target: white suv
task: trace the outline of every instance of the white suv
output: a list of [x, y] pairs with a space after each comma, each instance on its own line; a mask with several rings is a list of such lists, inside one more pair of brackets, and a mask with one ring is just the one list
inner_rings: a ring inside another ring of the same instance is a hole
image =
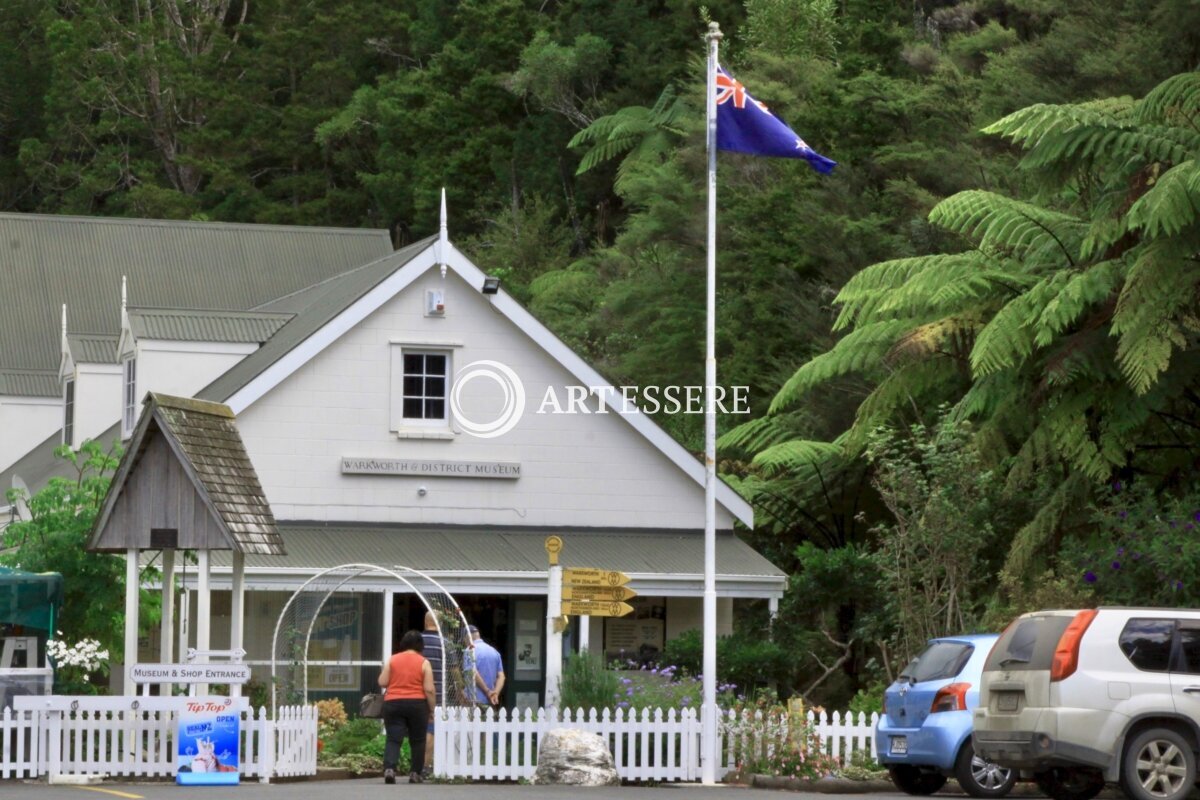
[[981, 757], [1031, 775], [1040, 788], [1055, 800], [1091, 800], [1108, 781], [1117, 781], [1130, 800], [1182, 800], [1197, 781], [1197, 754], [1200, 749], [1200, 610], [1141, 608], [1101, 608], [1097, 610], [1046, 611], [1023, 615], [1007, 628], [985, 661], [979, 704], [974, 713], [974, 749]]

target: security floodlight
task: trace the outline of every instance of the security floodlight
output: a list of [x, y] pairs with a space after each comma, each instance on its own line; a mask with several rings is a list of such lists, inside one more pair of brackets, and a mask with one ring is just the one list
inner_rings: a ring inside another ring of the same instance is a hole
[[500, 278], [494, 277], [485, 277], [482, 288], [482, 293], [486, 295], [494, 295], [498, 293], [501, 283]]

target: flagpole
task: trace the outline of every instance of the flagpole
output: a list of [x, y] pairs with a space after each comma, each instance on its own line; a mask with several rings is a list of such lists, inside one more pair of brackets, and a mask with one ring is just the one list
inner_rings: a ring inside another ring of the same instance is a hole
[[715, 570], [716, 419], [715, 414], [716, 363], [715, 348], [716, 280], [716, 188], [717, 160], [716, 79], [719, 43], [723, 37], [717, 22], [710, 22], [707, 37], [708, 51], [706, 88], [707, 142], [708, 167], [707, 172], [707, 298], [705, 384], [705, 512], [702, 681], [703, 685], [701, 759], [701, 780], [704, 785], [716, 784], [717, 736], [717, 708], [716, 704], [717, 660], [716, 648], [717, 612]]

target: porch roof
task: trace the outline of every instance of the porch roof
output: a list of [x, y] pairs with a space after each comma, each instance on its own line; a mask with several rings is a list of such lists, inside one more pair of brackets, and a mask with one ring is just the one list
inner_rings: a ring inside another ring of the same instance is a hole
[[[560, 562], [563, 567], [594, 567], [621, 571], [631, 575], [633, 588], [641, 594], [696, 595], [702, 591], [704, 558], [703, 531], [691, 530], [516, 528], [496, 526], [423, 526], [346, 523], [291, 522], [278, 525], [287, 552], [286, 556], [245, 555], [247, 587], [261, 589], [295, 587], [320, 570], [348, 563], [365, 563], [383, 566], [402, 565], [428, 573], [452, 590], [492, 593], [544, 594], [547, 566], [544, 538], [554, 533], [564, 539]], [[716, 548], [718, 591], [726, 596], [780, 597], [788, 576], [729, 530], [717, 533]], [[216, 586], [231, 569], [231, 552], [212, 552]]]

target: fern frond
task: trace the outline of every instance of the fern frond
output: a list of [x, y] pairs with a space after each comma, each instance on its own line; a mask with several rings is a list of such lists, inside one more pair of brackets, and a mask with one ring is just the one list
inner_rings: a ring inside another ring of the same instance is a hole
[[833, 327], [835, 331], [844, 330], [859, 321], [874, 322], [873, 317], [881, 305], [890, 303], [893, 291], [908, 284], [914, 277], [927, 271], [955, 270], [959, 265], [981, 267], [985, 264], [982, 254], [975, 251], [946, 255], [942, 254], [921, 256], [886, 261], [869, 266], [855, 274], [843, 287], [833, 301], [843, 307]]
[[1135, 118], [1141, 123], [1156, 123], [1177, 124], [1186, 120], [1194, 120], [1200, 111], [1200, 72], [1190, 72], [1179, 74], [1166, 79], [1146, 95], [1135, 107]]
[[1107, 299], [1114, 291], [1124, 275], [1124, 264], [1119, 261], [1105, 261], [1094, 265], [1083, 271], [1069, 276], [1065, 284], [1045, 305], [1034, 324], [1034, 344], [1039, 347], [1045, 347], [1051, 344], [1058, 335], [1074, 324], [1083, 313], [1095, 305]]
[[1117, 361], [1129, 384], [1137, 394], [1145, 394], [1167, 368], [1174, 348], [1186, 347], [1187, 339], [1182, 326], [1181, 312], [1194, 311], [1198, 303], [1197, 290], [1200, 285], [1200, 271], [1187, 261], [1192, 253], [1186, 243], [1166, 239], [1155, 241], [1143, 248], [1136, 262], [1130, 270], [1118, 300], [1111, 327], [1112, 334], [1118, 336]]
[[1033, 568], [1038, 555], [1052, 555], [1053, 544], [1059, 539], [1059, 532], [1064, 517], [1085, 505], [1088, 494], [1087, 483], [1077, 472], [1068, 476], [1054, 491], [1037, 512], [1032, 520], [1017, 532], [1010, 547], [1002, 573], [1011, 579], [1019, 583], [1035, 572]]
[[868, 434], [880, 426], [892, 424], [903, 414], [909, 418], [920, 416], [922, 409], [932, 406], [927, 400], [932, 396], [941, 396], [945, 387], [960, 382], [961, 374], [948, 360], [939, 359], [913, 362], [893, 371], [875, 387], [859, 406], [854, 424], [845, 443], [846, 450], [856, 450], [865, 445]]
[[799, 368], [777, 393], [770, 406], [768, 413], [775, 414], [787, 409], [799, 401], [803, 394], [820, 384], [839, 376], [857, 372], [864, 372], [877, 366], [897, 339], [915, 324], [909, 320], [885, 320], [862, 326], [838, 341], [830, 351], [817, 356]]
[[1001, 404], [1015, 395], [1017, 387], [1013, 372], [1006, 370], [985, 375], [973, 381], [971, 386], [951, 409], [950, 418], [956, 422], [964, 422], [971, 419], [991, 416]]
[[772, 475], [804, 468], [841, 456], [842, 450], [838, 445], [832, 443], [802, 440], [795, 440], [772, 446], [758, 454], [753, 460], [753, 464], [763, 469], [766, 474]]
[[1059, 291], [1071, 278], [1071, 273], [1063, 270], [1045, 278], [1023, 294], [1006, 304], [978, 333], [970, 357], [972, 369], [977, 378], [1015, 366], [1032, 353], [1034, 348], [1034, 324], [1050, 301], [1056, 297]]
[[1127, 216], [1128, 227], [1142, 229], [1148, 238], [1156, 238], [1161, 235], [1175, 235], [1195, 223], [1200, 212], [1200, 165], [1194, 160], [1187, 160], [1177, 164], [1159, 176], [1152, 187], [1130, 207]]
[[1019, 145], [1035, 143], [1045, 136], [1082, 127], [1109, 127], [1121, 125], [1121, 112], [1133, 102], [1126, 100], [1127, 106], [1115, 106], [1111, 101], [1107, 104], [1072, 104], [1068, 105], [1038, 104], [1019, 110], [983, 128], [982, 133], [1002, 136]]
[[964, 359], [970, 351], [976, 333], [982, 326], [980, 315], [967, 313], [947, 316], [937, 320], [917, 326], [899, 338], [885, 356], [885, 362], [896, 364], [921, 360], [937, 355], [946, 355]]
[[1067, 261], [1073, 265], [1079, 258], [1080, 246], [1088, 226], [1076, 217], [982, 190], [968, 190], [949, 197], [934, 207], [929, 216], [931, 222], [976, 240], [983, 251], [994, 250], [1038, 264]]
[[766, 415], [739, 425], [727, 432], [718, 439], [718, 446], [722, 451], [733, 450], [748, 453], [755, 453], [774, 445], [794, 439], [796, 435], [796, 426], [793, 419], [780, 415]]

